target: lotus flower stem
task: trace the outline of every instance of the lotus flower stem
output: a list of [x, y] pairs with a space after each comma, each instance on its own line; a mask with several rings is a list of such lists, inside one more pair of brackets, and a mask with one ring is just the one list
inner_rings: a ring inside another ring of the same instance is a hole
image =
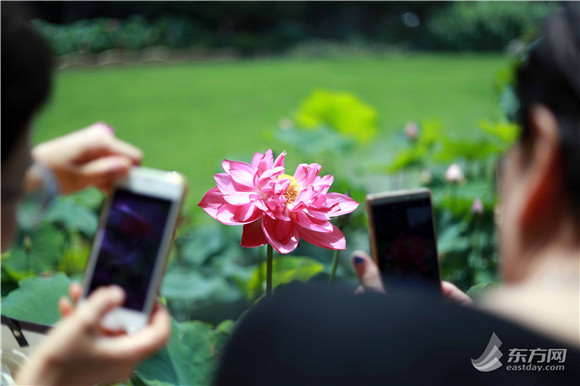
[[266, 296], [271, 296], [272, 292], [272, 279], [273, 257], [273, 248], [268, 242], [267, 247], [267, 259], [266, 264], [267, 268], [266, 275]]
[[454, 213], [457, 209], [457, 189], [456, 185], [454, 185], [452, 186], [451, 195], [451, 204], [452, 214], [456, 214]]
[[334, 250], [333, 260], [332, 265], [331, 272], [329, 280], [330, 284], [331, 289], [332, 288], [334, 284], [336, 271], [338, 266], [340, 254], [340, 250], [336, 249], [338, 250]]
[[264, 278], [264, 273], [262, 267], [263, 267], [264, 259], [264, 253], [263, 249], [260, 249], [258, 254], [259, 256], [257, 267], [259, 267], [258, 271], [259, 277], [259, 283], [262, 283], [259, 285], [263, 286]]

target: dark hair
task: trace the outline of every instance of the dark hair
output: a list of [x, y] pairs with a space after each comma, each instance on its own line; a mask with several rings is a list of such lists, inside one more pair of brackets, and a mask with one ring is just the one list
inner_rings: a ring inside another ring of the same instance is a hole
[[1, 6], [2, 16], [1, 35], [2, 107], [2, 134], [1, 157], [3, 164], [17, 140], [22, 136], [35, 113], [40, 109], [50, 95], [52, 82], [52, 56], [48, 46], [25, 20], [23, 10], [16, 4], [2, 2]]
[[522, 128], [520, 140], [525, 143], [533, 139], [529, 120], [531, 107], [536, 103], [544, 105], [554, 113], [559, 123], [560, 129], [560, 141], [563, 160], [565, 187], [576, 209], [580, 211], [580, 3], [566, 3], [565, 8], [554, 15], [546, 22], [542, 38], [532, 47], [524, 64], [518, 69], [516, 89], [520, 105], [518, 116], [519, 123]]

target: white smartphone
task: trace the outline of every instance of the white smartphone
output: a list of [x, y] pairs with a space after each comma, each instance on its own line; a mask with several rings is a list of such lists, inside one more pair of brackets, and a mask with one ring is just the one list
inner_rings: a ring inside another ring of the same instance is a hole
[[186, 189], [185, 180], [181, 174], [134, 166], [126, 178], [118, 182], [104, 204], [85, 273], [83, 285], [83, 300], [90, 296], [92, 292], [101, 287], [115, 284], [124, 289], [126, 296], [124, 304], [106, 315], [102, 326], [113, 331], [123, 330], [132, 334], [147, 324], [156, 300], [158, 290], [165, 267]]
[[385, 279], [385, 288], [411, 284], [432, 289], [440, 294], [441, 288], [436, 236], [430, 191], [426, 188], [382, 193], [367, 196], [366, 202], [369, 219], [372, 256]]

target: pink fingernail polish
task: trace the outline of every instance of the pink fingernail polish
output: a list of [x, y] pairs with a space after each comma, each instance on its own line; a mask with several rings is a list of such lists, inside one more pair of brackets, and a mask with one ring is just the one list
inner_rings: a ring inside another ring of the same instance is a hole
[[111, 126], [107, 124], [105, 124], [105, 128], [109, 130], [112, 135], [115, 136], [116, 134], [115, 129]]
[[114, 127], [102, 121], [100, 121], [96, 123], [102, 126], [102, 127], [106, 129], [114, 136], [116, 135]]

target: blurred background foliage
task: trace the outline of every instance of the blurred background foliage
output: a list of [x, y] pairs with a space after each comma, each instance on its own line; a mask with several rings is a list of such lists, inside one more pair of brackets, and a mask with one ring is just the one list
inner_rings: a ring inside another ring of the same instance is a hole
[[322, 2], [277, 2], [267, 5], [251, 2], [219, 2], [215, 3], [183, 2], [109, 2], [105, 4], [64, 2], [55, 5], [36, 2], [33, 9], [44, 18], [36, 21], [35, 25], [51, 43], [56, 53], [60, 55], [77, 52], [99, 52], [110, 49], [123, 48], [137, 50], [152, 46], [217, 48], [228, 47], [243, 55], [266, 54], [278, 54], [313, 41], [346, 42], [370, 45], [378, 43], [413, 49], [474, 50], [501, 50], [516, 39], [531, 40], [540, 20], [558, 6], [552, 2], [533, 2], [523, 6], [515, 2], [477, 2], [473, 4], [458, 2], [380, 2], [372, 3], [344, 2], [329, 4]]
[[[216, 223], [195, 206], [212, 183], [223, 157], [249, 162], [253, 153], [272, 148], [276, 154], [288, 150], [286, 166], [290, 174], [299, 162], [319, 162], [323, 173], [335, 175], [332, 191], [347, 192], [362, 204], [367, 193], [424, 186], [432, 190], [442, 278], [475, 295], [498, 281], [496, 218], [499, 214], [494, 178], [497, 160], [517, 137], [518, 129], [510, 120], [517, 108], [512, 82], [513, 67], [524, 50], [522, 45], [533, 40], [541, 18], [558, 6], [551, 3], [448, 3], [426, 2], [396, 3], [134, 3], [63, 3], [33, 3], [34, 25], [45, 35], [58, 55], [96, 53], [114, 49], [141, 50], [161, 45], [176, 49], [232, 49], [238, 56], [280, 55], [275, 58], [248, 60], [237, 56], [228, 62], [90, 67], [58, 71], [54, 101], [38, 120], [35, 143], [102, 120], [115, 124], [118, 135], [145, 150], [147, 166], [180, 170], [188, 177], [191, 188], [161, 289], [161, 297], [174, 318], [170, 345], [140, 366], [130, 384], [209, 384], [229, 335], [242, 314], [264, 295], [264, 248], [246, 249], [240, 247], [241, 229]], [[71, 281], [82, 277], [104, 196], [93, 188], [56, 200], [39, 227], [21, 229], [12, 248], [2, 255], [2, 314], [51, 325], [58, 319], [56, 303]], [[302, 243], [291, 255], [275, 257], [274, 285], [277, 289], [308, 280], [328, 281], [333, 252]], [[338, 281], [355, 288], [356, 281], [347, 258], [354, 249], [369, 250], [366, 212], [363, 205], [343, 222], [347, 246], [338, 266]], [[459, 165], [465, 178], [449, 182], [444, 175], [451, 164]], [[507, 50], [508, 54], [483, 54], [474, 52]], [[433, 53], [437, 49], [454, 53]]]

